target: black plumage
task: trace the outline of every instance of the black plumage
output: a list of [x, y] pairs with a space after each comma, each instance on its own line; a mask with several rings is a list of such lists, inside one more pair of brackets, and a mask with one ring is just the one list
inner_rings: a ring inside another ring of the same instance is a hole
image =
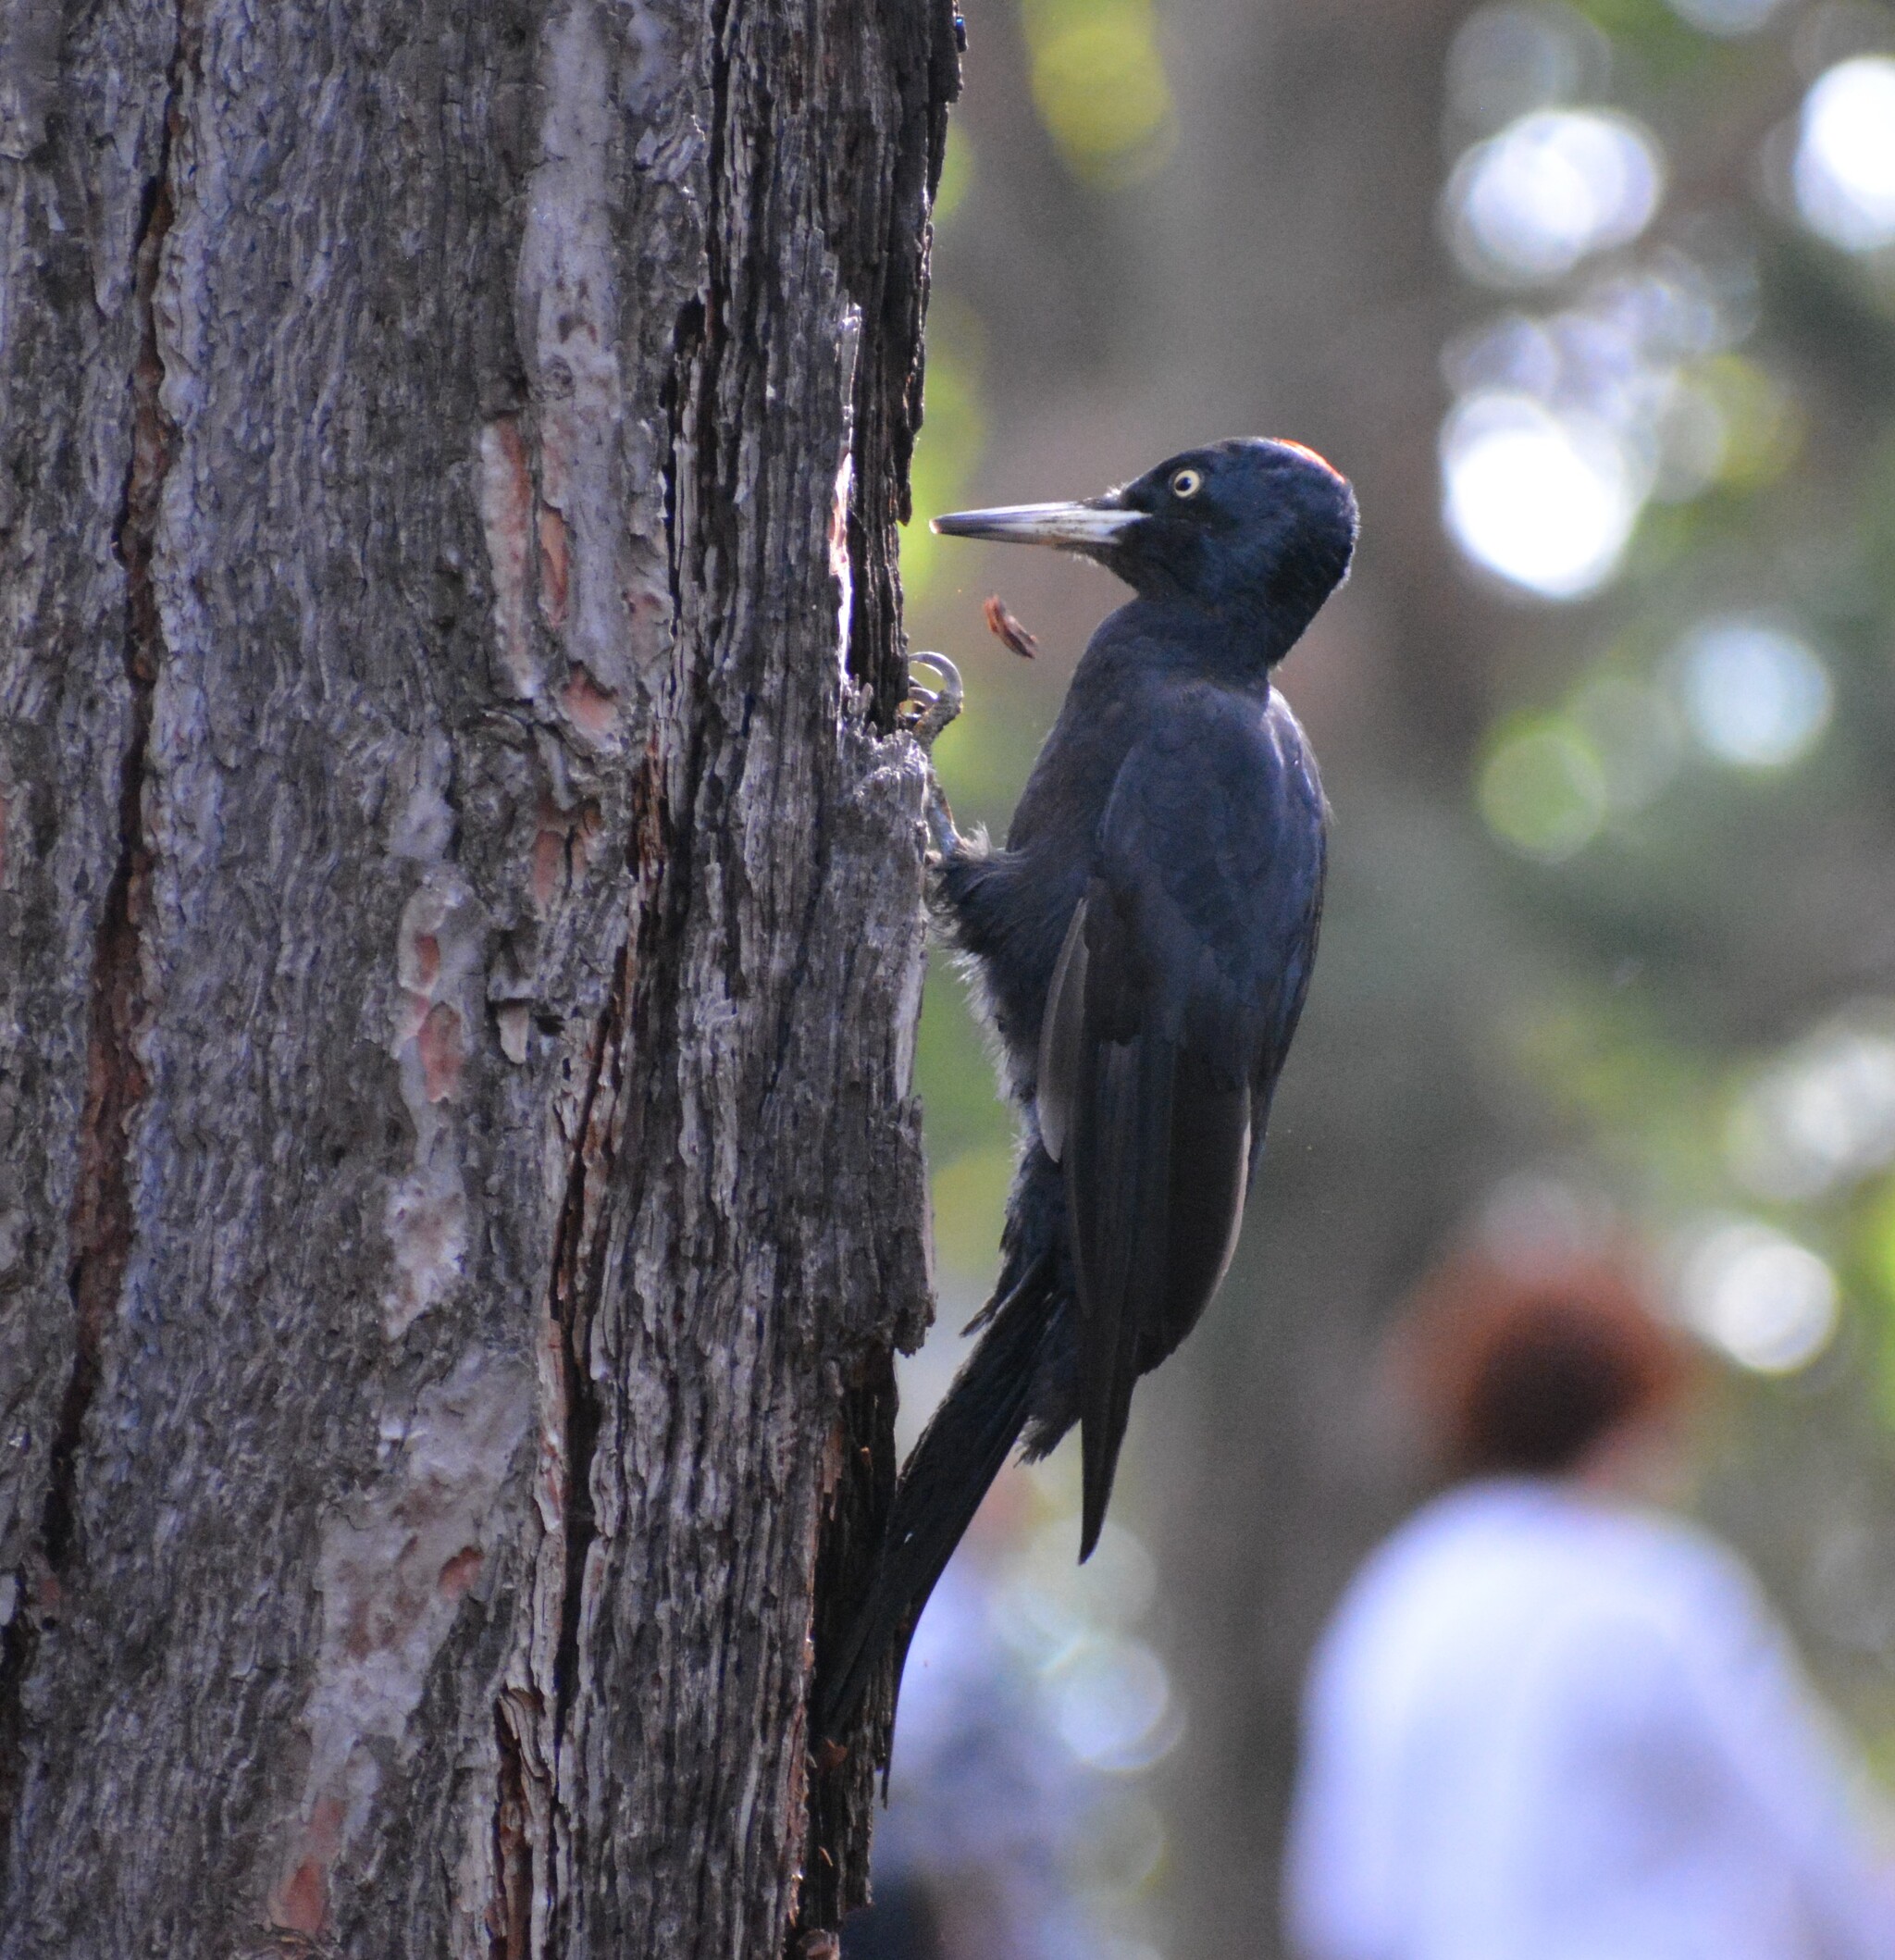
[[1316, 952], [1325, 867], [1325, 808], [1313, 754], [1270, 675], [1347, 571], [1357, 519], [1349, 485], [1321, 459], [1294, 444], [1246, 439], [1182, 453], [1122, 489], [1088, 502], [969, 513], [935, 520], [942, 533], [1053, 544], [1095, 557], [1130, 583], [1136, 596], [1098, 627], [1017, 808], [1004, 850], [959, 836], [937, 803], [938, 899], [1001, 1041], [1008, 1091], [1022, 1113], [1022, 1149], [1002, 1241], [1002, 1271], [977, 1346], [903, 1470], [875, 1574], [848, 1635], [824, 1663], [817, 1732], [835, 1737], [888, 1655], [898, 1668], [920, 1609], [1016, 1439], [1038, 1458], [1078, 1423], [1083, 1455], [1082, 1560], [1097, 1544], [1136, 1380], [1169, 1357], [1200, 1316], [1224, 1273]]

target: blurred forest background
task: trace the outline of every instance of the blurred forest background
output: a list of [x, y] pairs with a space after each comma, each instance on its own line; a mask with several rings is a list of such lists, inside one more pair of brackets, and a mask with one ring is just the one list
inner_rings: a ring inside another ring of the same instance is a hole
[[[885, 1905], [851, 1937], [857, 1952], [1181, 1960], [1277, 1951], [1276, 1874], [1301, 1671], [1318, 1626], [1358, 1557], [1421, 1492], [1377, 1376], [1379, 1335], [1444, 1241], [1635, 1236], [1680, 1314], [1728, 1359], [1697, 1506], [1753, 1561], [1871, 1755], [1895, 1768], [1895, 9], [1846, 0], [967, 0], [967, 77], [937, 212], [926, 406], [904, 564], [911, 638], [960, 664], [970, 705], [936, 754], [957, 816], [1001, 829], [1077, 655], [1121, 589], [1073, 560], [931, 539], [924, 519], [954, 507], [1093, 493], [1197, 440], [1269, 432], [1313, 444], [1356, 482], [1365, 521], [1356, 570], [1281, 676], [1319, 751], [1335, 814], [1324, 945], [1236, 1266], [1203, 1327], [1138, 1396], [1113, 1527], [1093, 1565], [1075, 1569], [1076, 1451], [1003, 1479], [917, 1642], [878, 1870]], [[934, 1179], [941, 1324], [905, 1378], [910, 1439], [992, 1275], [1012, 1144], [958, 979], [945, 960], [931, 974], [920, 1061]], [[980, 604], [997, 591], [1039, 638], [1030, 664], [985, 636]]]

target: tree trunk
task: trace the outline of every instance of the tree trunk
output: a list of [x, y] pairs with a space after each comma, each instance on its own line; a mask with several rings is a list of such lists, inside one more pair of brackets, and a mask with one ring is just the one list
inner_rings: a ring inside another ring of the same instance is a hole
[[909, 1070], [921, 974], [920, 755], [889, 724], [903, 686], [894, 536], [917, 410], [926, 210], [957, 74], [949, 0], [498, 0], [491, 6], [22, 0], [0, 31], [0, 1955], [774, 1954], [862, 1889], [870, 1752], [817, 1775], [804, 1755], [812, 1638], [855, 1573], [892, 1473], [890, 1342], [917, 1336], [928, 1309], [922, 1158]]

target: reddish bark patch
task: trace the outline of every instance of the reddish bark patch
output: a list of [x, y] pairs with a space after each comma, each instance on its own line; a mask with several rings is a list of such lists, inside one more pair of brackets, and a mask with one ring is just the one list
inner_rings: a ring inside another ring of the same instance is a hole
[[533, 550], [533, 486], [525, 442], [516, 419], [508, 416], [488, 424], [481, 432], [481, 510], [493, 588], [493, 612], [502, 654], [518, 694], [529, 698], [539, 691], [528, 628], [528, 587]]
[[575, 664], [570, 677], [561, 694], [561, 707], [574, 725], [587, 734], [601, 737], [613, 733], [618, 715], [618, 703], [616, 695], [600, 686], [583, 664]]
[[443, 1597], [456, 1600], [465, 1594], [477, 1581], [483, 1560], [483, 1555], [477, 1546], [467, 1545], [443, 1565], [437, 1579], [437, 1589]]
[[403, 1043], [415, 1039], [425, 1023], [431, 1003], [427, 994], [403, 988], [397, 1017], [397, 1036]]
[[341, 1840], [344, 1808], [338, 1799], [328, 1797], [317, 1800], [301, 1834], [297, 1862], [272, 1896], [268, 1911], [274, 1927], [315, 1936], [325, 1929], [328, 1911], [328, 1877]]
[[574, 809], [561, 810], [548, 794], [540, 797], [530, 864], [530, 886], [535, 907], [544, 915], [563, 889], [569, 869], [576, 876], [585, 873], [604, 827], [603, 814], [597, 802], [588, 799]]
[[542, 914], [548, 911], [562, 888], [565, 865], [566, 831], [563, 825], [556, 826], [547, 821], [546, 812], [542, 810], [540, 826], [537, 832], [532, 851], [530, 879], [534, 905]]
[[665, 862], [667, 851], [668, 807], [663, 770], [663, 758], [655, 729], [648, 741], [646, 754], [632, 782], [630, 799], [630, 830], [626, 850], [627, 867], [642, 875], [656, 875]]
[[563, 626], [567, 615], [569, 575], [569, 554], [566, 526], [560, 511], [550, 506], [540, 508], [537, 527], [539, 552], [539, 604], [549, 626], [556, 630]]
[[458, 1087], [464, 1054], [462, 1015], [457, 1009], [444, 1002], [436, 1004], [429, 1011], [417, 1039], [428, 1102], [437, 1103], [453, 1097]]

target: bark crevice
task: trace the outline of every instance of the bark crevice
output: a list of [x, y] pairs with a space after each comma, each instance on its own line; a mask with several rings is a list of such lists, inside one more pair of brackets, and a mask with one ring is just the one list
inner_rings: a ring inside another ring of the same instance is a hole
[[662, 392], [666, 418], [666, 465], [663, 475], [665, 505], [666, 563], [673, 635], [676, 634], [684, 615], [683, 569], [680, 544], [687, 495], [686, 467], [695, 470], [695, 386], [707, 332], [705, 298], [700, 294], [687, 302], [679, 310], [673, 329], [670, 368]]
[[105, 1330], [122, 1288], [134, 1233], [129, 1173], [130, 1126], [148, 1085], [137, 1047], [142, 904], [150, 860], [143, 822], [143, 798], [156, 676], [163, 654], [163, 626], [150, 574], [159, 504], [176, 434], [158, 396], [163, 378], [155, 302], [160, 258], [175, 214], [169, 178], [187, 56], [183, 10], [161, 112], [156, 166], [144, 186], [130, 268], [136, 351], [128, 386], [132, 440], [123, 495], [111, 540], [125, 577], [126, 732], [118, 767], [116, 821], [117, 853], [95, 934], [88, 986], [87, 1037], [74, 1195], [68, 1225], [68, 1284], [74, 1309], [72, 1357], [48, 1448], [47, 1481], [36, 1541], [15, 1582], [19, 1590], [13, 1614], [0, 1635], [0, 1847], [9, 1843], [21, 1764], [21, 1699], [43, 1625], [58, 1614], [63, 1577], [78, 1552], [77, 1461], [87, 1416], [97, 1388]]
[[553, 1739], [556, 1750], [564, 1737], [578, 1679], [584, 1572], [589, 1550], [598, 1533], [591, 1487], [592, 1460], [603, 1416], [591, 1377], [588, 1352], [597, 1278], [589, 1272], [596, 1235], [588, 1229], [596, 1217], [600, 1184], [610, 1176], [613, 1163], [612, 1131], [628, 984], [633, 965], [634, 925], [628, 929], [612, 989], [595, 1029], [569, 1160], [564, 1199], [555, 1223], [550, 1310], [560, 1330], [563, 1370], [565, 1377], [566, 1503], [564, 1573], [554, 1667]]
[[528, 1826], [527, 1774], [522, 1742], [504, 1701], [495, 1710], [495, 1736], [498, 1757], [498, 1788], [493, 1824], [494, 1895], [488, 1921], [489, 1960], [527, 1960], [530, 1951], [534, 1871], [533, 1840]]
[[140, 932], [150, 859], [143, 824], [143, 800], [155, 687], [164, 651], [162, 621], [151, 574], [159, 502], [176, 433], [158, 401], [162, 375], [154, 305], [159, 255], [173, 216], [168, 173], [174, 97], [135, 259], [134, 302], [140, 321], [140, 347], [130, 386], [134, 441], [115, 545], [126, 576], [128, 735], [119, 767], [118, 822], [118, 852], [96, 935], [91, 981], [84, 1101], [80, 1128], [80, 1171], [70, 1225], [69, 1284], [76, 1313], [76, 1352], [53, 1447], [42, 1544], [56, 1574], [74, 1554], [74, 1463], [83, 1422], [95, 1388], [104, 1331], [121, 1287], [131, 1245], [132, 1220], [127, 1160], [130, 1121], [147, 1086], [136, 1043], [139, 1005]]

